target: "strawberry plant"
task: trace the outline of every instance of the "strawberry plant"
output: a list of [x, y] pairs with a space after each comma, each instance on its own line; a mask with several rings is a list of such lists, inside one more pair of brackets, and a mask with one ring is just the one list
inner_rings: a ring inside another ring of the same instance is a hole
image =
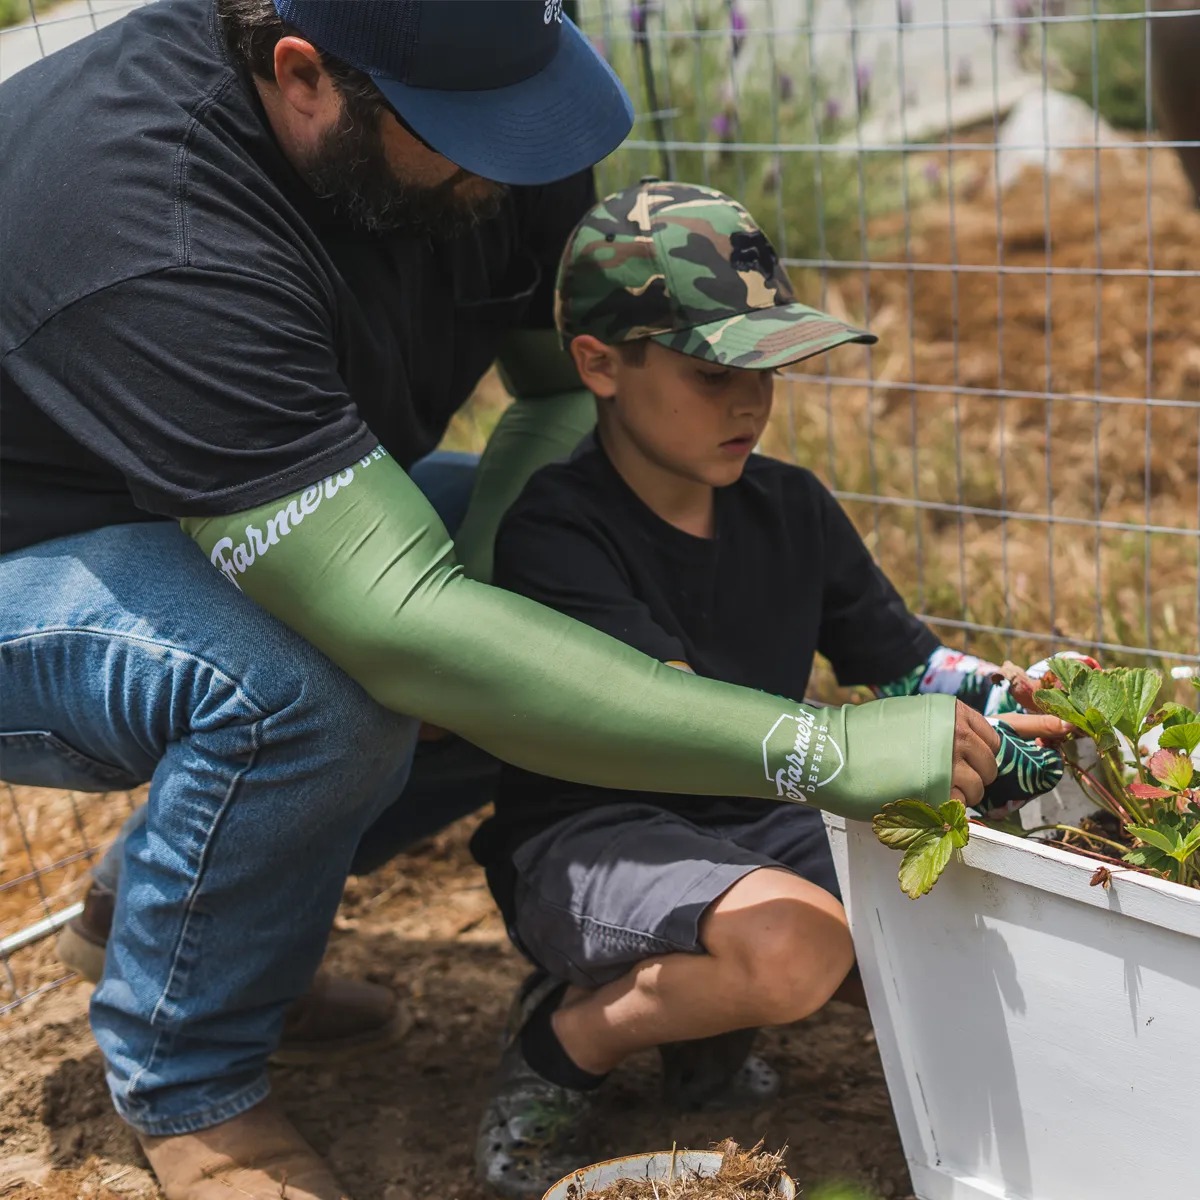
[[[1148, 669], [1092, 669], [1070, 659], [1053, 659], [1032, 698], [1037, 707], [1070, 723], [1095, 742], [1100, 762], [1094, 774], [1068, 759], [1066, 763], [1087, 795], [1102, 809], [1117, 819], [1131, 846], [1081, 830], [1068, 831], [1120, 852], [1125, 862], [1179, 883], [1200, 887], [1200, 777], [1190, 757], [1200, 744], [1200, 713], [1172, 701], [1155, 708], [1162, 682], [1160, 674]], [[1142, 752], [1141, 742], [1158, 729], [1157, 750]]]
[[[1044, 827], [1118, 854], [1130, 865], [1181, 884], [1200, 887], [1200, 774], [1190, 757], [1200, 745], [1200, 713], [1172, 701], [1157, 705], [1163, 678], [1151, 669], [1095, 668], [1076, 658], [1054, 658], [1039, 681], [1006, 663], [1005, 672], [1013, 695], [1023, 706], [1059, 717], [1095, 743], [1099, 762], [1093, 770], [1084, 769], [1068, 752], [1064, 762], [1087, 795], [1119, 824], [1115, 836], [1064, 825]], [[912, 899], [929, 892], [948, 864], [954, 850], [968, 843], [969, 826], [964, 806], [954, 799], [936, 808], [908, 798], [885, 806], [872, 822], [880, 842], [904, 853], [899, 873], [901, 887]], [[1141, 743], [1157, 729], [1157, 749], [1143, 752]], [[1032, 833], [1010, 824], [1004, 828], [1021, 836]]]

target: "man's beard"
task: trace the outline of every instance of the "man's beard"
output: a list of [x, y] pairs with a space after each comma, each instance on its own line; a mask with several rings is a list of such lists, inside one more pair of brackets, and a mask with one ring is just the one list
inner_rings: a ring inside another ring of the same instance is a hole
[[462, 168], [437, 185], [425, 186], [399, 180], [388, 163], [382, 137], [380, 107], [359, 98], [343, 96], [344, 109], [340, 121], [322, 135], [314, 153], [297, 167], [307, 183], [318, 196], [331, 202], [340, 217], [359, 228], [377, 234], [401, 231], [417, 235], [443, 238], [457, 235], [498, 214], [508, 193], [508, 186], [491, 182], [485, 190], [475, 188], [469, 197], [456, 192], [462, 181], [475, 178]]

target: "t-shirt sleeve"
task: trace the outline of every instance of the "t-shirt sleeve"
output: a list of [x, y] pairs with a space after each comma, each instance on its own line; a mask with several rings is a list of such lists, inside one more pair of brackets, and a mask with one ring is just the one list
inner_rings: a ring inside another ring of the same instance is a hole
[[597, 199], [593, 171], [589, 169], [544, 187], [527, 189], [522, 198], [521, 228], [526, 249], [532, 254], [540, 269], [540, 281], [521, 320], [522, 327], [529, 329], [554, 329], [554, 292], [558, 265], [571, 232]]
[[842, 686], [887, 683], [924, 662], [940, 642], [930, 629], [910, 612], [894, 586], [872, 558], [855, 527], [837, 501], [815, 477], [805, 474], [814, 497], [814, 506], [821, 514], [825, 555], [825, 579], [818, 649], [830, 662]]
[[679, 639], [669, 634], [654, 619], [647, 606], [635, 596], [618, 559], [607, 544], [601, 526], [576, 506], [577, 501], [566, 490], [547, 485], [544, 473], [536, 477], [503, 522], [496, 543], [493, 583], [558, 610], [660, 661], [676, 663], [685, 660], [685, 650]]
[[311, 293], [255, 273], [180, 267], [129, 279], [76, 301], [51, 318], [5, 358], [5, 370], [44, 413], [124, 475], [135, 503], [148, 512], [170, 517], [223, 515], [247, 509], [309, 485], [368, 453], [376, 443], [350, 399], [336, 363], [330, 313]]

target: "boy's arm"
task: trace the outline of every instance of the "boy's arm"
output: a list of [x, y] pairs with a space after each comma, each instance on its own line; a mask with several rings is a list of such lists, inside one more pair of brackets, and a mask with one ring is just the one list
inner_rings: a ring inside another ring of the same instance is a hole
[[[626, 789], [771, 798], [807, 802], [856, 818], [869, 818], [883, 803], [904, 796], [942, 803], [954, 788], [976, 798], [995, 768], [988, 754], [989, 731], [972, 730], [950, 697], [913, 697], [818, 713], [796, 702], [684, 674], [532, 601], [468, 580], [456, 562], [446, 532], [418, 489], [389, 457], [378, 452], [318, 486], [235, 516], [185, 519], [183, 526], [228, 578], [338, 664], [381, 704], [450, 729], [520, 767], [570, 780]], [[825, 750], [816, 771], [808, 750], [818, 742]]]
[[943, 646], [928, 628], [913, 615], [869, 553], [847, 515], [823, 487], [818, 494], [824, 513], [827, 572], [820, 650], [829, 658], [842, 684], [866, 684], [880, 698], [941, 694], [952, 696], [989, 718], [999, 737], [996, 780], [986, 788], [978, 810], [994, 820], [1008, 815], [1032, 798], [1055, 788], [1063, 776], [1063, 761], [1057, 750], [1024, 737], [998, 718], [1022, 710], [1009, 693], [1008, 684], [993, 683], [999, 667]]
[[491, 580], [495, 534], [501, 519], [531, 476], [542, 466], [567, 456], [595, 426], [594, 398], [582, 386], [570, 355], [561, 347], [556, 330], [520, 330], [507, 336], [498, 357], [500, 374], [515, 402], [505, 410], [489, 439], [477, 469], [469, 507], [455, 539], [457, 556], [467, 575], [484, 583]]

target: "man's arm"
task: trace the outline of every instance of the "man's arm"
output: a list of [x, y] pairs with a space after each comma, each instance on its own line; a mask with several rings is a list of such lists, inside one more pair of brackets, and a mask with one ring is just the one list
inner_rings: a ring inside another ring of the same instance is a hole
[[514, 401], [501, 417], [480, 460], [466, 516], [456, 536], [456, 553], [467, 575], [484, 583], [492, 577], [494, 540], [501, 518], [539, 468], [569, 455], [595, 425], [594, 398], [582, 386], [570, 355], [562, 348], [554, 329], [516, 331], [507, 337], [498, 357], [499, 372]]
[[456, 562], [448, 537], [424, 497], [395, 463], [379, 451], [319, 485], [235, 516], [184, 519], [183, 526], [228, 578], [339, 664], [380, 703], [455, 731], [506, 760], [538, 773], [605, 786], [679, 793], [739, 795], [806, 802], [855, 818], [869, 818], [884, 802], [907, 796], [942, 803], [954, 783], [974, 793], [994, 770], [987, 738], [963, 727], [952, 697], [924, 696], [818, 712], [790, 700], [686, 675], [531, 601], [467, 579]]

